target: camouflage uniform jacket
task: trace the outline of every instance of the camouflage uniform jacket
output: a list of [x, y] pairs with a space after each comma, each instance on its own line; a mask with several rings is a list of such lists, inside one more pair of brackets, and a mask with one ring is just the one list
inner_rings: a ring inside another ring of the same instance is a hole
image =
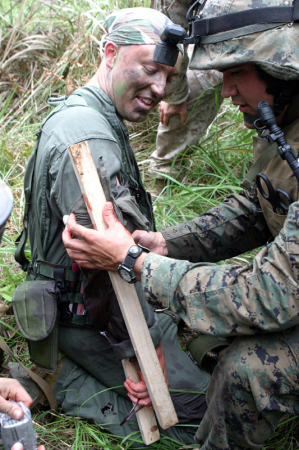
[[[79, 223], [86, 226], [91, 223], [82, 198], [81, 192], [68, 152], [69, 145], [87, 140], [96, 165], [101, 157], [110, 180], [111, 190], [115, 199], [119, 199], [124, 211], [129, 211], [134, 207], [138, 209], [135, 199], [127, 187], [128, 183], [133, 186], [132, 193], [137, 186], [141, 195], [141, 201], [139, 207], [148, 220], [151, 228], [153, 220], [150, 201], [142, 185], [140, 175], [133, 151], [129, 143], [128, 132], [123, 122], [116, 112], [114, 105], [110, 99], [100, 88], [93, 86], [86, 86], [75, 91], [69, 98], [75, 94], [83, 96], [89, 106], [78, 106], [66, 107], [49, 118], [42, 127], [36, 162], [33, 188], [34, 208], [37, 212], [38, 222], [45, 260], [51, 263], [68, 266], [72, 263], [67, 254], [62, 239], [62, 233], [64, 226], [62, 218], [70, 212], [74, 212]], [[154, 342], [157, 346], [163, 336], [152, 309], [143, 299], [143, 307]], [[33, 210], [29, 211], [29, 234], [33, 266], [37, 258], [36, 235], [36, 226]], [[129, 357], [134, 354], [128, 336], [121, 346], [115, 343], [114, 350], [119, 353], [124, 352], [119, 358]], [[128, 215], [122, 214], [127, 217], [126, 225], [132, 232], [136, 227]], [[127, 336], [127, 329], [119, 332], [120, 337]]]
[[[148, 303], [160, 308], [169, 308], [180, 315], [191, 328], [200, 333], [228, 336], [257, 334], [263, 331], [273, 332], [287, 329], [299, 324], [299, 305], [298, 301], [299, 289], [299, 237], [298, 187], [290, 188], [293, 181], [290, 170], [283, 168], [280, 178], [284, 178], [283, 185], [295, 201], [291, 206], [281, 231], [273, 241], [267, 244], [271, 235], [265, 219], [269, 219], [268, 212], [261, 208], [254, 188], [253, 192], [245, 191], [238, 195], [232, 195], [217, 207], [191, 221], [166, 229], [162, 232], [165, 238], [169, 252], [169, 258], [153, 254], [147, 255], [142, 268], [142, 284]], [[212, 264], [221, 260], [233, 257], [262, 245], [264, 246], [249, 265], [243, 266], [230, 264], [220, 265]], [[283, 129], [286, 137], [298, 151], [299, 146], [298, 119]], [[268, 176], [276, 188], [280, 181], [270, 176], [269, 167], [274, 173], [275, 165], [283, 167], [283, 161], [279, 158], [270, 162], [266, 168]]]

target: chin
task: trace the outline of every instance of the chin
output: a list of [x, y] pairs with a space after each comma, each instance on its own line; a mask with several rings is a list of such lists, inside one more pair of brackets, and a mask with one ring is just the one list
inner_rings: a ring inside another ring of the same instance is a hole
[[149, 111], [145, 111], [141, 112], [135, 112], [129, 113], [124, 117], [123, 118], [131, 122], [140, 122], [145, 121], [148, 115]]

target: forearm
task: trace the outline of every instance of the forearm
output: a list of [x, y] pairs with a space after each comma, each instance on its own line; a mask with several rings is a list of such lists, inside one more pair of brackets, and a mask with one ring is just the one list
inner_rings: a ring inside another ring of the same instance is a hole
[[194, 330], [200, 333], [226, 336], [245, 335], [263, 332], [276, 332], [299, 324], [299, 307], [297, 299], [299, 292], [299, 243], [298, 234], [299, 222], [297, 211], [298, 203], [291, 205], [289, 214], [282, 231], [274, 241], [262, 249], [254, 259], [252, 263], [245, 266], [205, 264], [204, 263], [192, 264], [187, 261], [178, 261], [151, 254], [147, 255], [144, 261], [142, 271], [142, 283], [147, 301], [156, 307], [169, 308], [180, 315], [185, 322]]
[[184, 46], [184, 53], [183, 58], [180, 69], [180, 74], [174, 78], [171, 85], [171, 89], [169, 95], [163, 100], [170, 104], [177, 105], [182, 103], [187, 100], [189, 93], [189, 89], [187, 75], [186, 76], [189, 60], [187, 53], [187, 46]]
[[215, 262], [236, 256], [254, 248], [264, 245], [271, 236], [258, 203], [247, 198], [243, 195], [238, 194], [230, 196], [218, 206], [188, 222], [167, 228], [161, 231], [166, 243], [169, 257], [194, 262]]

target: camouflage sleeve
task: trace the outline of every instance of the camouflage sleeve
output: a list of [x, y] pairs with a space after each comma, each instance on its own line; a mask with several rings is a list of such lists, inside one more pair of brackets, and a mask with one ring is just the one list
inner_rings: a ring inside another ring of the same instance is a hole
[[188, 28], [188, 23], [186, 17], [188, 10], [195, 1], [189, 0], [150, 0], [150, 8], [155, 9], [163, 13], [170, 18], [173, 23], [181, 25], [187, 32]]
[[265, 244], [271, 235], [261, 210], [256, 193], [255, 188], [251, 191], [244, 191], [239, 194], [229, 196], [218, 206], [199, 216], [194, 220], [167, 228], [161, 231], [166, 241], [169, 258], [183, 259], [193, 262], [217, 262], [224, 259], [230, 258]]
[[263, 332], [274, 332], [286, 329], [299, 324], [299, 288], [298, 284], [299, 276], [299, 201], [291, 205], [287, 219], [281, 232], [274, 241], [263, 248], [254, 259], [252, 263], [245, 266], [208, 264], [202, 263], [192, 264], [187, 261], [179, 261], [154, 254], [147, 255], [142, 268], [142, 283], [147, 301], [156, 307], [169, 308], [174, 312], [179, 314], [186, 323], [194, 330], [200, 333], [225, 336], [248, 335]]
[[189, 93], [188, 79], [186, 74], [189, 62], [187, 51], [187, 47], [185, 44], [184, 49], [184, 53], [179, 75], [178, 75], [172, 80], [170, 93], [164, 100], [170, 104], [180, 104], [187, 100]]

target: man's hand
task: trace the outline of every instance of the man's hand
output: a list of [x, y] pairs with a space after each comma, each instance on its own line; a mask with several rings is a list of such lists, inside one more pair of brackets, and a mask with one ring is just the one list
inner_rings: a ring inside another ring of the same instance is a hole
[[[14, 444], [11, 450], [24, 450], [23, 445], [21, 443], [18, 443]], [[38, 447], [38, 450], [46, 450], [44, 446], [42, 445]]]
[[[112, 202], [107, 202], [103, 209], [103, 218], [108, 227], [105, 232], [101, 232], [91, 229], [89, 229], [77, 224], [74, 214], [70, 215], [65, 229], [63, 233], [62, 238], [68, 254], [70, 258], [78, 263], [81, 267], [88, 268], [94, 268], [106, 270], [116, 271], [118, 267], [124, 260], [127, 254], [129, 247], [135, 244], [133, 237], [119, 221], [115, 218]], [[72, 235], [80, 239], [72, 239]]]
[[[145, 382], [137, 360], [136, 359], [136, 364], [134, 364], [136, 370], [141, 380], [139, 383], [135, 383], [128, 377], [124, 383], [125, 388], [127, 389], [129, 398], [135, 403], [139, 400], [138, 404], [140, 405], [147, 406], [153, 408]], [[156, 352], [167, 384], [168, 386], [168, 378], [166, 369], [165, 364], [164, 354], [161, 342], [156, 348]]]
[[32, 399], [26, 391], [20, 384], [17, 380], [12, 379], [8, 378], [0, 378], [0, 412], [10, 415], [14, 419], [20, 420], [23, 416], [23, 412], [19, 405], [9, 402], [8, 399], [18, 402], [22, 401], [29, 409], [32, 404]]
[[165, 240], [161, 232], [148, 232], [140, 230], [135, 230], [132, 235], [136, 244], [139, 244], [147, 248], [152, 252], [158, 254], [162, 256], [168, 256], [168, 251]]
[[[16, 420], [20, 420], [23, 416], [23, 411], [20, 406], [12, 403], [7, 400], [10, 399], [16, 402], [22, 401], [28, 409], [32, 405], [33, 401], [29, 395], [26, 391], [20, 384], [17, 380], [8, 378], [0, 378], [0, 412], [6, 414], [7, 414]], [[20, 442], [13, 445], [12, 450], [23, 450], [23, 446]], [[38, 447], [38, 450], [45, 450], [45, 447], [42, 445]]]
[[168, 103], [162, 101], [160, 104], [159, 111], [160, 117], [160, 121], [163, 125], [167, 126], [169, 122], [171, 116], [175, 114], [179, 114], [181, 117], [181, 123], [184, 125], [187, 119], [187, 101], [177, 105], [168, 104]]

